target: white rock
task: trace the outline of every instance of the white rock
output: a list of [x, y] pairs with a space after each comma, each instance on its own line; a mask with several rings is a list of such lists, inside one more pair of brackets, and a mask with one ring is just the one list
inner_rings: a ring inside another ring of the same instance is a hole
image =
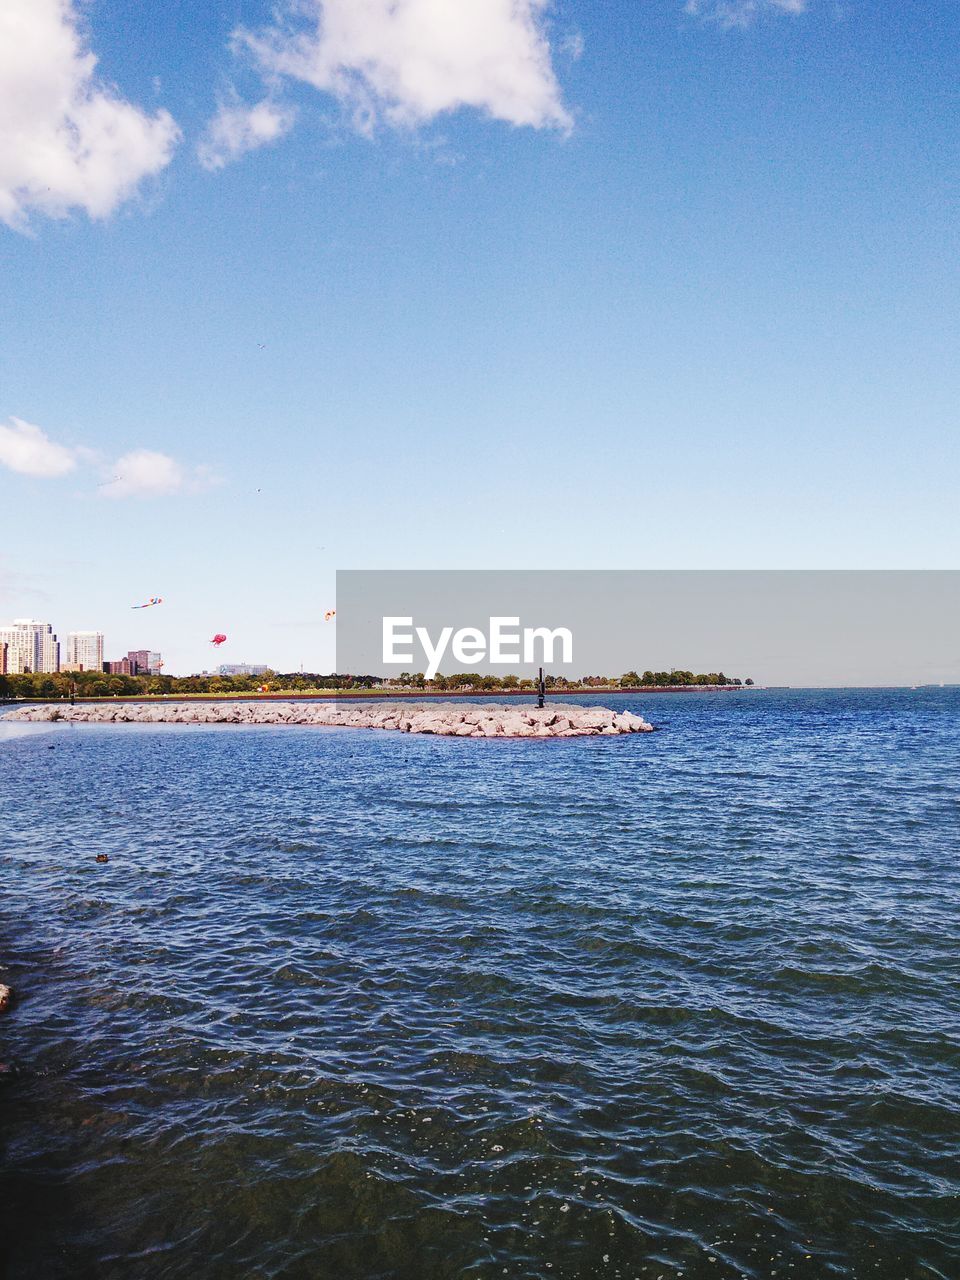
[[61, 704], [19, 708], [6, 713], [4, 719], [37, 722], [108, 723], [248, 724], [252, 725], [293, 724], [387, 729], [440, 736], [543, 738], [625, 734], [652, 731], [652, 726], [631, 712], [617, 714], [607, 708], [549, 704], [542, 709], [525, 705], [430, 703], [359, 703], [295, 702], [250, 700], [233, 702], [88, 703], [72, 707]]

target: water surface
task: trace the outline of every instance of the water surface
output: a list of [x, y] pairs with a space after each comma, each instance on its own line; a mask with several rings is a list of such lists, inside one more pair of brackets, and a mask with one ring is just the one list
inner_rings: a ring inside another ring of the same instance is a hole
[[230, 1278], [638, 1277], [643, 1280], [821, 1277], [957, 1280], [960, 1268], [960, 690], [653, 695], [602, 699], [661, 725], [657, 735], [553, 741], [477, 741], [300, 727], [56, 726], [0, 737], [0, 962], [21, 1000], [0, 1022], [0, 1059], [18, 1072], [0, 1082], [0, 1254], [10, 1278]]

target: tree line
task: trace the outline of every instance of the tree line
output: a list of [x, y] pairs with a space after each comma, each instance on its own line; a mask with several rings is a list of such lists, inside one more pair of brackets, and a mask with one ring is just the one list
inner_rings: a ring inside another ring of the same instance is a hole
[[[0, 675], [0, 699], [62, 699], [92, 697], [135, 697], [186, 694], [240, 694], [379, 689], [418, 690], [438, 692], [535, 691], [535, 680], [509, 675], [501, 677], [470, 672], [447, 676], [440, 674], [429, 680], [421, 673], [405, 673], [393, 678], [332, 674], [267, 672], [263, 675], [214, 676], [124, 675], [93, 672], [34, 673]], [[752, 679], [728, 678], [723, 672], [698, 674], [682, 670], [630, 672], [617, 676], [589, 676], [573, 681], [561, 676], [546, 676], [546, 689], [563, 690], [752, 686]]]

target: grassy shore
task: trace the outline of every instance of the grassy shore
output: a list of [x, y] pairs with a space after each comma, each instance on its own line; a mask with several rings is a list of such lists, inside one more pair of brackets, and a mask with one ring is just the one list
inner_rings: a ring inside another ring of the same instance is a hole
[[[288, 701], [309, 699], [322, 700], [366, 700], [381, 701], [397, 699], [424, 700], [443, 700], [536, 698], [536, 693], [529, 690], [425, 690], [373, 688], [332, 690], [318, 688], [272, 692], [219, 692], [119, 695], [84, 697], [78, 694], [75, 699], [76, 704], [85, 703], [199, 701]], [[585, 688], [550, 688], [545, 692], [548, 700], [576, 696], [635, 695], [657, 693], [729, 692], [752, 692], [757, 686], [712, 685], [648, 686], [623, 687], [611, 685]], [[27, 698], [0, 700], [0, 706], [12, 706], [22, 702], [34, 704], [71, 702], [69, 697], [46, 698], [32, 696]]]

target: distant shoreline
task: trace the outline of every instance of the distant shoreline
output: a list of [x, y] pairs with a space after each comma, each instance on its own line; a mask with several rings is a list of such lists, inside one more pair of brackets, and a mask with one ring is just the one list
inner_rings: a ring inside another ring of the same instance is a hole
[[[529, 690], [422, 690], [356, 689], [263, 692], [183, 693], [126, 695], [111, 695], [88, 697], [76, 696], [75, 705], [99, 703], [163, 703], [173, 701], [210, 702], [233, 701], [319, 701], [358, 699], [381, 701], [398, 699], [431, 700], [535, 698], [537, 692]], [[756, 692], [761, 686], [713, 685], [690, 685], [660, 686], [647, 685], [630, 687], [610, 686], [592, 686], [588, 688], [547, 688], [546, 698], [605, 695], [631, 695], [661, 693], [689, 693]], [[28, 704], [71, 704], [71, 699], [64, 697], [47, 698], [30, 697], [0, 700], [0, 706], [14, 706]]]

